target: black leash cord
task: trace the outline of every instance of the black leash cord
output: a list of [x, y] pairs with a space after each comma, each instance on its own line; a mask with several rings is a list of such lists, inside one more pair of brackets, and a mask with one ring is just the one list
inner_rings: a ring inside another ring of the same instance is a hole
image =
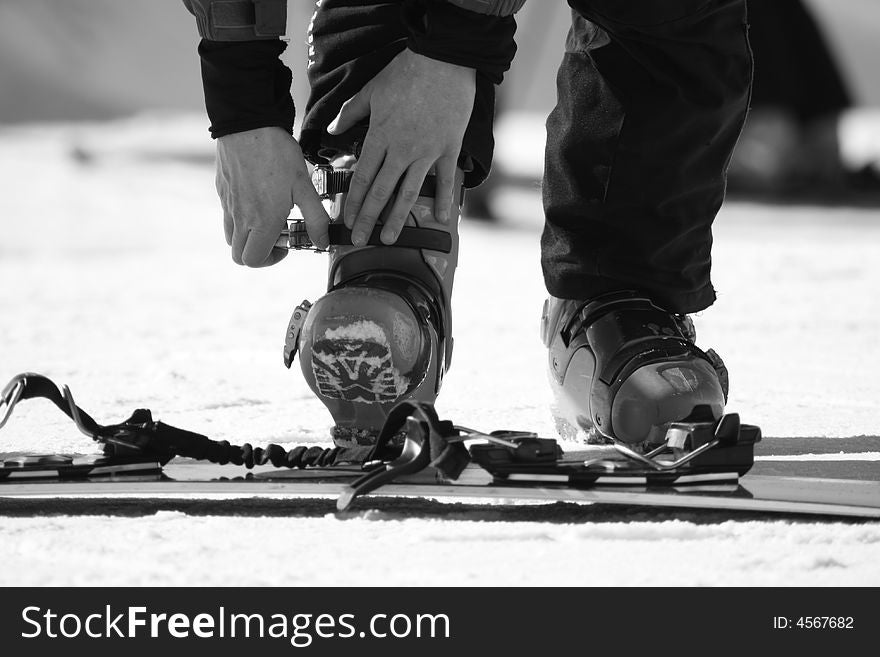
[[[214, 441], [198, 434], [194, 434], [157, 422], [163, 429], [168, 428], [178, 433], [178, 439], [171, 441], [170, 450], [177, 456], [207, 461], [221, 465], [232, 464], [250, 469], [257, 465], [269, 464], [278, 468], [292, 468], [321, 467], [335, 464], [342, 450], [338, 447], [328, 448], [317, 446], [297, 446], [289, 451], [277, 444], [270, 444], [266, 447], [253, 447], [249, 442], [239, 446], [226, 441]], [[197, 440], [192, 440], [189, 436], [196, 436]]]

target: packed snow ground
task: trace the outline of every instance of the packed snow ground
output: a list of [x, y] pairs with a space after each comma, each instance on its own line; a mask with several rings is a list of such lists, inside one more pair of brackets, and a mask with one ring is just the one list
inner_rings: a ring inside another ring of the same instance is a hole
[[[249, 270], [232, 264], [223, 237], [203, 119], [156, 117], [107, 125], [31, 127], [0, 130], [0, 380], [30, 369], [70, 385], [78, 402], [100, 421], [117, 422], [137, 407], [150, 407], [158, 419], [229, 441], [326, 443], [329, 417], [298, 375], [282, 366], [281, 347], [290, 312], [303, 298], [316, 299], [323, 291], [325, 257], [302, 252], [267, 270]], [[416, 515], [394, 506], [339, 518], [319, 511], [287, 517], [214, 514], [193, 517], [173, 510], [140, 517], [66, 515], [26, 518], [0, 516], [0, 585], [308, 585], [873, 585], [880, 585], [880, 524], [795, 522], [635, 510], [580, 516], [569, 507], [537, 507], [509, 521], [496, 509], [416, 506]], [[720, 301], [696, 319], [701, 344], [722, 354], [732, 373], [731, 407], [770, 436], [859, 436], [880, 432], [877, 331], [880, 314], [880, 211], [869, 209], [728, 203], [716, 222], [715, 281]], [[544, 295], [539, 264], [540, 200], [535, 191], [507, 195], [499, 205], [511, 221], [498, 227], [465, 220], [455, 298], [455, 357], [438, 406], [441, 415], [480, 428], [528, 428], [553, 435], [537, 324]], [[90, 451], [89, 442], [46, 402], [23, 404], [0, 434], [0, 450]], [[229, 569], [228, 564], [246, 561], [273, 568]], [[131, 545], [150, 558], [132, 559]]]

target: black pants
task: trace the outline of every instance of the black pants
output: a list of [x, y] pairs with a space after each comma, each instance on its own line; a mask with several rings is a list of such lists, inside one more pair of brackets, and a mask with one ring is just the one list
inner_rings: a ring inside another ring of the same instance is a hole
[[[746, 116], [752, 68], [744, 0], [568, 0], [573, 9], [573, 23], [558, 73], [558, 104], [549, 117], [543, 193], [546, 224], [542, 239], [542, 263], [547, 290], [557, 297], [583, 299], [616, 290], [634, 289], [647, 294], [670, 311], [684, 313], [705, 309], [716, 299], [710, 279], [711, 224], [723, 200], [727, 165]], [[311, 33], [313, 51], [309, 71], [312, 90], [301, 136], [305, 151], [316, 155], [333, 153], [334, 145], [324, 131], [345, 100], [352, 96], [405, 46], [398, 2], [325, 0], [314, 17]], [[472, 187], [484, 178], [491, 164], [494, 86], [478, 75], [477, 98], [463, 146], [463, 163], [470, 171], [465, 182]]]

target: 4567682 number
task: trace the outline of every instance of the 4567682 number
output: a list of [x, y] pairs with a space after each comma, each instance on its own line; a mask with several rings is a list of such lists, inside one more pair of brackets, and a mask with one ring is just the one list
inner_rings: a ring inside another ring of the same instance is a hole
[[773, 620], [773, 629], [829, 629], [833, 630], [846, 629], [854, 629], [854, 618], [850, 616], [802, 616], [795, 619], [783, 616], [776, 616]]

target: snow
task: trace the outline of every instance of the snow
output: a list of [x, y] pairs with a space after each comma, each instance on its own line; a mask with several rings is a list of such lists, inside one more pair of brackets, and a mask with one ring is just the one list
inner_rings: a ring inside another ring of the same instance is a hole
[[859, 586], [876, 584], [880, 526], [773, 522], [724, 522], [704, 524], [679, 520], [595, 523], [557, 523], [542, 521], [493, 522], [489, 519], [403, 519], [366, 513], [364, 517], [340, 520], [331, 515], [313, 518], [201, 517], [166, 511], [140, 518], [79, 517], [4, 520], [2, 548], [4, 585], [43, 585], [150, 586], [198, 585], [323, 586], [380, 585], [384, 586], [511, 585], [536, 586], [773, 585]]
[[358, 321], [351, 324], [341, 326], [335, 329], [327, 329], [324, 333], [322, 337], [328, 340], [345, 339], [365, 341], [371, 340], [387, 346], [389, 343], [384, 331], [376, 322], [370, 321]]
[[[235, 442], [327, 443], [330, 419], [294, 367], [288, 372], [282, 365], [282, 348], [290, 310], [303, 299], [321, 296], [326, 257], [297, 252], [272, 269], [250, 270], [233, 265], [224, 241], [204, 123], [199, 117], [152, 116], [110, 124], [35, 126], [0, 130], [0, 175], [5, 182], [0, 200], [0, 380], [31, 369], [70, 386], [78, 402], [100, 421], [117, 422], [138, 407], [152, 408], [156, 419]], [[299, 512], [281, 513], [271, 504], [233, 516], [235, 501], [207, 514], [185, 514], [171, 507], [142, 515], [97, 516], [63, 512], [31, 518], [0, 514], [0, 585], [323, 585], [880, 585], [880, 525], [873, 523], [786, 521], [645, 510], [596, 510], [565, 505], [477, 508], [412, 502], [337, 518], [320, 499]], [[870, 436], [878, 434], [877, 326], [880, 319], [880, 213], [875, 209], [727, 203], [716, 224], [714, 258], [718, 303], [695, 318], [700, 343], [721, 353], [731, 372], [731, 407], [770, 436]], [[553, 435], [538, 322], [544, 295], [539, 263], [540, 200], [536, 190], [506, 191], [499, 202], [507, 221], [500, 227], [465, 220], [454, 301], [456, 350], [438, 407], [440, 415], [480, 429], [513, 428]], [[89, 441], [48, 403], [28, 402], [19, 407], [0, 435], [3, 450], [89, 451]], [[225, 568], [229, 562], [255, 564], [252, 570]], [[131, 559], [133, 544], [144, 558]]]
[[837, 454], [817, 454], [807, 453], [795, 455], [773, 455], [763, 456], [759, 455], [755, 456], [755, 461], [819, 461], [823, 462], [832, 461], [850, 461], [854, 460], [865, 461], [880, 461], [880, 452], [863, 452], [856, 454], [842, 452]]

